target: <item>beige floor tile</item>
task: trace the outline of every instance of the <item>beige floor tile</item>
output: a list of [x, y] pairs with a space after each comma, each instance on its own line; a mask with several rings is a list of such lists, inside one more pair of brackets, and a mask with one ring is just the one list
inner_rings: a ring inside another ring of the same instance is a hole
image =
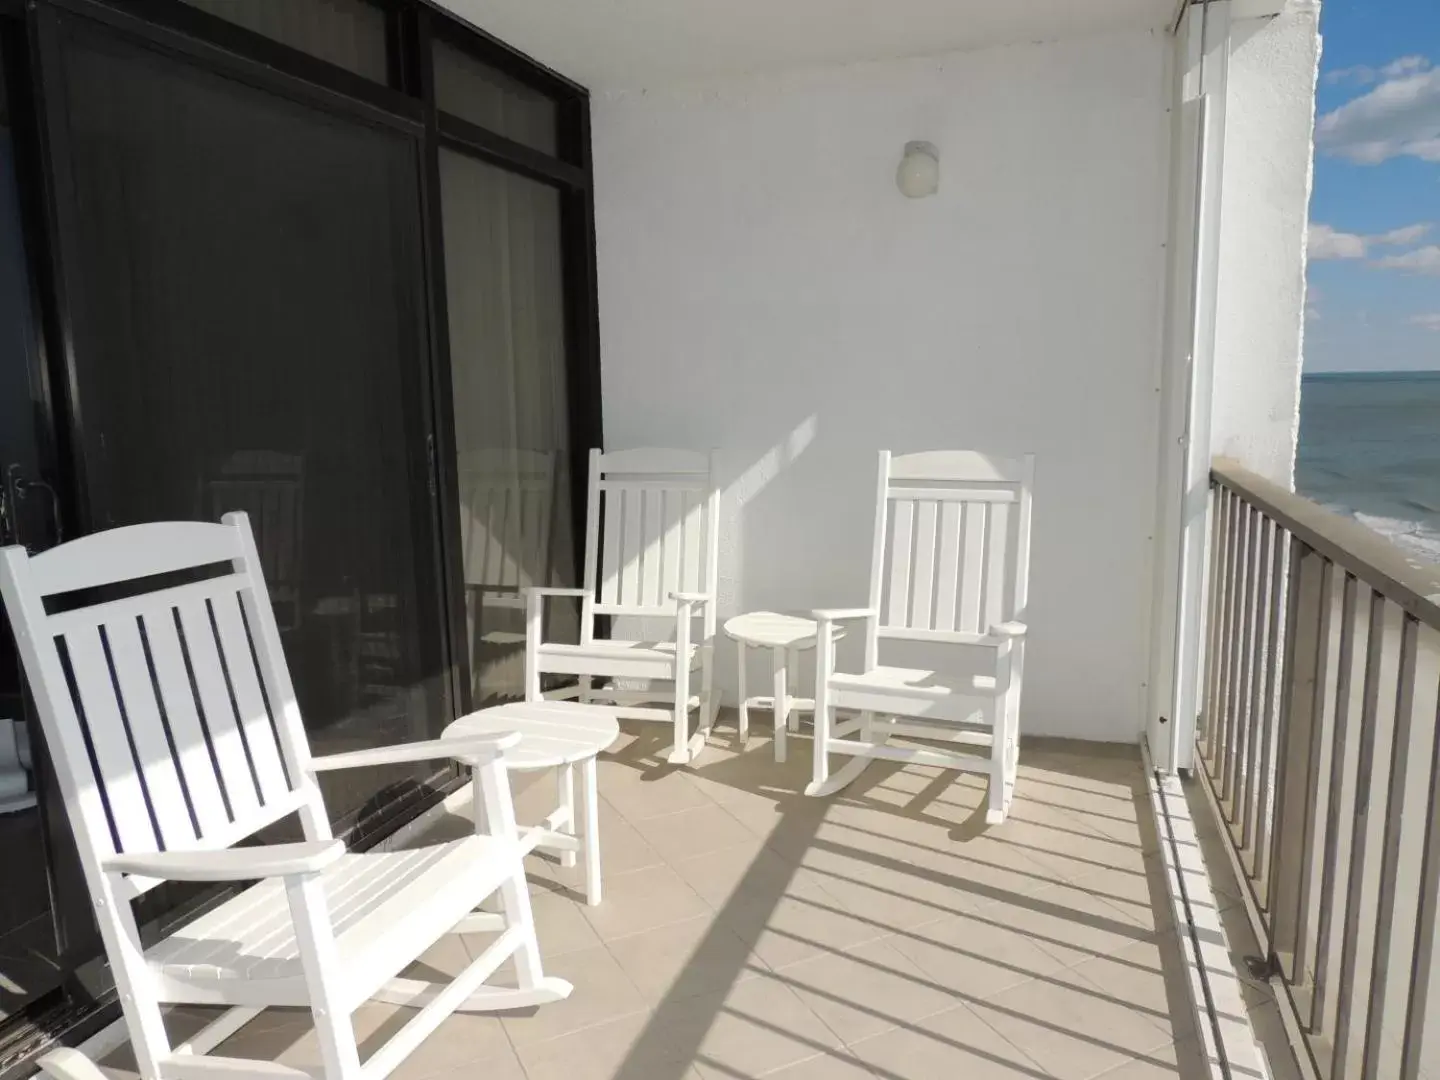
[[597, 769], [600, 791], [604, 800], [628, 821], [635, 822], [646, 818], [711, 804], [712, 800], [692, 782], [686, 773], [674, 768], [637, 767], [633, 761], [606, 754], [598, 758]]
[[961, 914], [900, 933], [886, 940], [935, 982], [950, 991], [979, 1001], [992, 997], [1032, 978], [1051, 974], [1065, 966], [1061, 960], [1042, 949], [1025, 931], [977, 914]]
[[607, 1022], [556, 1038], [517, 1046], [516, 1053], [522, 1064], [527, 1080], [700, 1080], [692, 1065], [693, 1049], [657, 1022], [652, 1014], [637, 1014]]
[[694, 1039], [694, 1064], [707, 1073], [732, 1076], [757, 1076], [792, 1065], [842, 1045], [840, 1040], [791, 990], [776, 978], [762, 976], [733, 985], [724, 995], [705, 995], [662, 1007], [656, 1021], [671, 1023], [687, 1048]]
[[853, 947], [888, 935], [889, 929], [847, 911], [834, 899], [817, 890], [778, 898], [736, 896], [717, 914], [718, 921], [732, 931], [767, 965], [776, 970], [820, 955]]
[[854, 911], [902, 929], [950, 915], [976, 910], [995, 903], [1011, 903], [1053, 885], [1053, 875], [1020, 851], [993, 840], [950, 841], [948, 847], [922, 847], [897, 843], [877, 852], [831, 844], [821, 845], [803, 857], [803, 866], [813, 870], [824, 888]]
[[[454, 1014], [410, 1055], [394, 1075], [406, 1080], [417, 1080], [476, 1060], [503, 1059], [510, 1053], [510, 1042], [497, 1016], [477, 1014]], [[219, 1054], [278, 1062], [300, 1068], [318, 1067], [322, 1060], [312, 1019], [308, 1009], [274, 1009], [265, 1011], [216, 1049]], [[364, 1004], [351, 1015], [363, 1062], [415, 1015], [413, 1010], [388, 1005]]]
[[1175, 1035], [1174, 1013], [1187, 1011], [1190, 1006], [1182, 957], [1178, 942], [1168, 937], [1158, 941], [1136, 943], [1109, 956], [1092, 958], [1071, 969], [1068, 974], [1095, 987], [1099, 994], [1151, 1019], [1165, 1034]]
[[778, 798], [762, 795], [746, 798], [731, 798], [723, 802], [724, 808], [753, 834], [782, 854], [791, 855], [805, 850], [818, 831], [827, 809], [823, 800], [810, 799], [794, 794]]
[[[440, 1029], [411, 1053], [391, 1075], [396, 1080], [423, 1080], [443, 1074], [453, 1074], [468, 1067], [473, 1075], [490, 1075], [492, 1071], [501, 1076], [523, 1075], [499, 1016], [456, 1013], [446, 1019]], [[414, 1015], [414, 1010], [407, 1010], [408, 1018]]]
[[955, 1005], [954, 997], [891, 945], [891, 939], [881, 939], [841, 953], [832, 953], [784, 968], [776, 977], [787, 984], [837, 1036], [849, 1043], [945, 1010]]
[[1022, 984], [985, 1002], [969, 1005], [978, 1016], [1059, 1080], [1088, 1080], [1121, 1064], [1144, 1057], [1162, 1061], [1150, 1053], [1174, 1041], [1155, 1022], [1153, 1018], [1100, 995], [1092, 985], [1065, 979], [1064, 973]]
[[667, 860], [647, 842], [637, 828], [609, 804], [602, 801], [600, 815], [601, 859], [603, 872], [608, 875], [658, 865]]
[[1206, 1068], [1203, 1049], [1194, 1044], [1183, 1043], [1157, 1048], [1139, 1059], [1132, 1060], [1102, 1074], [1094, 1080], [1210, 1080], [1212, 1074]]
[[886, 1080], [937, 1080], [942, 1077], [969, 1080], [1049, 1080], [1039, 1065], [980, 1019], [973, 1011], [961, 1005], [901, 1028], [850, 1044], [848, 1049]]
[[[540, 892], [532, 895], [531, 903], [541, 955], [545, 960], [565, 953], [600, 945], [600, 939], [584, 915], [584, 902], [563, 893]], [[483, 947], [483, 940], [475, 935], [465, 935], [464, 939], [473, 956], [478, 954], [477, 945]]]
[[748, 843], [759, 849], [760, 841], [733, 816], [718, 804], [712, 804], [640, 820], [634, 826], [645, 842], [666, 861], [671, 863], [725, 848]]
[[964, 890], [947, 886], [948, 876], [920, 867], [897, 868], [887, 862], [878, 866], [868, 860], [843, 856], [829, 851], [817, 851], [807, 857], [806, 866], [823, 891], [848, 912], [871, 923], [881, 933], [918, 926], [970, 909], [973, 905], [972, 897]]
[[406, 977], [425, 980], [446, 981], [453, 978], [469, 964], [472, 958], [462, 935], [445, 934], [418, 959], [401, 973]]
[[[507, 1047], [504, 1053], [467, 1062], [445, 1071], [428, 1075], [427, 1080], [499, 1080], [528, 1080], [516, 1052]], [[393, 1072], [390, 1076], [409, 1080], [414, 1075], [406, 1071], [407, 1062]]]
[[996, 835], [998, 839], [1018, 843], [1027, 857], [1052, 871], [1058, 881], [1071, 881], [1103, 874], [1145, 877], [1145, 859], [1142, 850], [1134, 844], [1120, 841], [1093, 831], [1078, 817], [1063, 811], [1053, 811], [1044, 823], [1017, 822], [1017, 832], [1014, 836], [1004, 833], [1010, 823], [1000, 827]]
[[705, 1080], [736, 1080], [741, 1077], [763, 1077], [767, 1080], [876, 1080], [876, 1074], [855, 1056], [851, 1050], [842, 1047], [772, 1071], [761, 1073], [740, 1074], [727, 1068], [697, 1066], [696, 1071]]
[[611, 941], [608, 948], [621, 967], [647, 1000], [653, 1002], [671, 1002], [701, 994], [719, 992], [768, 969], [737, 935], [723, 924], [707, 915]]
[[707, 903], [718, 910], [738, 894], [753, 897], [778, 897], [813, 892], [818, 888], [817, 879], [792, 860], [783, 859], [771, 849], [758, 845], [748, 836], [745, 842], [697, 856], [682, 859], [670, 865]]
[[647, 1007], [646, 1001], [610, 953], [603, 946], [566, 954], [546, 963], [546, 974], [569, 980], [575, 989], [567, 999], [537, 1008], [502, 1014], [504, 1027], [513, 1045], [518, 1048], [570, 1033], [628, 1015], [642, 1013]]
[[584, 916], [602, 940], [607, 941], [708, 914], [711, 909], [669, 866], [658, 866], [609, 876], [606, 881], [604, 901], [599, 906], [582, 908]]
[[1129, 918], [1127, 912], [1103, 899], [1101, 893], [1082, 884], [1058, 884], [1007, 905], [995, 904], [978, 909], [977, 917], [1000, 926], [1012, 927], [1028, 936], [1037, 947], [1053, 956], [1067, 967], [1097, 956], [1109, 956], [1134, 944], [1153, 940], [1153, 931]]

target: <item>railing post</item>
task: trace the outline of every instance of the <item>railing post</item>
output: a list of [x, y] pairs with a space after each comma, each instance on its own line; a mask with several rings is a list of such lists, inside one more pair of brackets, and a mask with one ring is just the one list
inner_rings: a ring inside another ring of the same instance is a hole
[[1363, 1075], [1367, 1077], [1395, 1077], [1400, 1070], [1405, 1015], [1391, 1003], [1407, 999], [1415, 957], [1411, 952], [1421, 896], [1424, 832], [1421, 816], [1428, 807], [1429, 778], [1422, 773], [1426, 755], [1413, 753], [1417, 745], [1431, 746], [1436, 713], [1437, 658], [1434, 635], [1408, 614], [1403, 621], [1398, 661], [1395, 722], [1385, 806], [1384, 843], [1380, 864], [1376, 938], [1367, 1015]]
[[1356, 999], [1363, 1001], [1373, 973], [1373, 956], [1368, 949], [1362, 954], [1361, 942], [1375, 939], [1379, 880], [1379, 870], [1372, 850], [1382, 839], [1386, 793], [1383, 779], [1377, 785], [1376, 762], [1389, 759], [1394, 731], [1394, 691], [1397, 665], [1394, 650], [1386, 647], [1397, 635], [1387, 632], [1401, 612], [1378, 592], [1372, 595], [1367, 656], [1365, 671], [1356, 792], [1356, 821], [1346, 879], [1345, 926], [1342, 938], [1339, 1006], [1333, 1040], [1330, 1076], [1335, 1080], [1360, 1077], [1358, 1057], [1364, 1043], [1364, 1031], [1353, 1030]]
[[1212, 755], [1214, 735], [1219, 709], [1218, 682], [1221, 644], [1223, 640], [1223, 610], [1225, 550], [1225, 514], [1228, 497], [1226, 488], [1212, 481], [1210, 520], [1210, 568], [1207, 581], [1209, 608], [1206, 624], [1208, 641], [1205, 653], [1203, 723], [1196, 736], [1202, 741], [1202, 768], [1207, 767]]
[[1294, 614], [1291, 588], [1291, 560], [1295, 546], [1286, 532], [1276, 523], [1272, 548], [1272, 597], [1270, 606], [1268, 637], [1270, 644], [1267, 657], [1263, 715], [1265, 719], [1259, 775], [1262, 785], [1257, 800], [1255, 836], [1252, 873], [1256, 878], [1265, 909], [1269, 909], [1270, 881], [1270, 841], [1277, 797], [1276, 777], [1272, 772], [1278, 760], [1276, 745], [1283, 690], [1280, 681], [1285, 669], [1280, 653], [1293, 638]]
[[1336, 590], [1336, 565], [1327, 558], [1324, 567], [1312, 685], [1310, 743], [1306, 759], [1308, 765], [1301, 836], [1301, 872], [1297, 905], [1294, 957], [1292, 961], [1292, 983], [1299, 986], [1312, 986], [1315, 942], [1313, 931], [1325, 899], [1319, 887], [1322, 865], [1316, 856], [1323, 843], [1323, 823], [1327, 817], [1330, 792], [1321, 779], [1329, 776], [1334, 730], [1334, 697], [1331, 690], [1341, 638], [1340, 597]]
[[[1400, 1080], [1418, 1080], [1423, 1066], [1428, 1070], [1440, 1050], [1440, 1025], [1427, 1027], [1432, 1003], [1440, 1004], [1434, 981], [1437, 971], [1437, 912], [1440, 908], [1440, 700], [1432, 706], [1426, 701], [1416, 706], [1427, 710], [1432, 719], [1428, 746], [1417, 743], [1414, 748], [1428, 766], [1426, 798], [1423, 817], [1424, 829], [1419, 868], [1419, 903], [1411, 948], [1412, 964], [1404, 1028]], [[1426, 631], [1431, 657], [1439, 646], [1436, 631]]]
[[1289, 606], [1286, 622], [1286, 655], [1276, 751], [1277, 773], [1271, 861], [1267, 893], [1272, 957], [1284, 968], [1284, 958], [1293, 959], [1296, 950], [1297, 904], [1286, 900], [1297, 897], [1304, 858], [1303, 846], [1296, 842], [1295, 829], [1304, 821], [1313, 710], [1313, 700], [1321, 602], [1325, 585], [1327, 560], [1292, 538], [1288, 578]]

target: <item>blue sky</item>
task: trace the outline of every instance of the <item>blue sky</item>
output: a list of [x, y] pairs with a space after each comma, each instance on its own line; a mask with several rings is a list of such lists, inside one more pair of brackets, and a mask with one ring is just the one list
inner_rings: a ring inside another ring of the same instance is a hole
[[1318, 98], [1314, 187], [1311, 207], [1309, 285], [1305, 354], [1306, 371], [1440, 369], [1440, 0], [1327, 0], [1322, 10], [1323, 53]]

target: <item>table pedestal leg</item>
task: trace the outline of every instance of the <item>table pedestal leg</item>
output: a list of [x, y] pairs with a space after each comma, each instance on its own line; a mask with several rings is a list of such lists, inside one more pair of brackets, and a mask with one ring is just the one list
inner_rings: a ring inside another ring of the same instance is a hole
[[[577, 835], [575, 805], [574, 766], [569, 764], [560, 765], [558, 772], [559, 804], [564, 818], [561, 831], [571, 836]], [[561, 867], [572, 868], [576, 865], [576, 853], [572, 851], [562, 851], [560, 855]]]
[[772, 651], [773, 663], [773, 705], [775, 752], [775, 760], [783, 763], [786, 759], [786, 733], [789, 720], [790, 706], [787, 682], [787, 650], [775, 647]]
[[599, 814], [596, 758], [592, 757], [585, 760], [582, 766], [582, 780], [584, 804], [584, 815], [582, 827], [587, 903], [592, 906], [598, 905], [602, 898], [600, 850], [598, 820]]
[[[787, 685], [795, 685], [799, 684], [799, 649], [789, 649], [787, 653]], [[798, 732], [800, 725], [799, 710], [794, 706], [795, 698], [788, 698], [786, 706], [786, 713], [788, 720], [788, 727], [791, 732]]]
[[739, 737], [742, 748], [748, 739], [749, 711], [747, 692], [747, 647], [745, 642], [737, 641], [738, 665], [738, 685], [739, 707], [738, 730]]

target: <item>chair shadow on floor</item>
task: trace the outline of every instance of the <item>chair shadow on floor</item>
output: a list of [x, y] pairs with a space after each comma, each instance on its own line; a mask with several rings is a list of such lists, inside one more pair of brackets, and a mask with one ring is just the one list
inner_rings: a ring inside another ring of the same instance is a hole
[[[793, 739], [788, 764], [775, 764], [762, 722], [746, 746], [736, 745], [733, 715], [723, 714], [705, 754], [689, 768], [666, 765], [666, 730], [626, 723], [621, 741], [600, 760], [600, 792], [616, 831], [643, 837], [648, 869], [607, 868], [609, 897], [600, 909], [586, 909], [570, 872], [537, 855], [530, 862], [533, 894], [599, 931], [585, 948], [652, 989], [642, 1002], [589, 1012], [611, 989], [568, 967], [570, 952], [546, 957], [547, 968], [577, 983], [563, 1023], [543, 1010], [505, 1014], [503, 1025], [452, 1018], [432, 1036], [431, 1073], [402, 1069], [395, 1080], [422, 1080], [488, 1064], [492, 1037], [508, 1061], [492, 1075], [540, 1080], [730, 1080], [763, 1075], [774, 1080], [928, 1080], [933, 1076], [1014, 1077], [1023, 1080], [1208, 1076], [1191, 1016], [1183, 955], [1173, 932], [1140, 759], [1134, 749], [1042, 739], [1025, 742], [1015, 803], [1005, 825], [985, 826], [985, 778], [877, 761], [848, 789], [825, 800], [800, 794], [809, 771], [807, 738]], [[639, 932], [612, 932], [619, 905], [626, 922], [648, 894], [622, 891], [623, 879], [648, 880], [654, 874], [696, 891], [684, 925], [641, 917]], [[258, 1020], [237, 1038], [266, 1041], [291, 1060], [303, 1057], [312, 1034], [305, 1014], [289, 1010]], [[675, 840], [677, 823], [731, 818], [724, 849], [704, 834]], [[380, 1042], [399, 1020], [374, 1010], [361, 1027], [362, 1053]], [[429, 837], [469, 830], [468, 819], [453, 813]], [[439, 953], [426, 959], [442, 970], [450, 959]]]

